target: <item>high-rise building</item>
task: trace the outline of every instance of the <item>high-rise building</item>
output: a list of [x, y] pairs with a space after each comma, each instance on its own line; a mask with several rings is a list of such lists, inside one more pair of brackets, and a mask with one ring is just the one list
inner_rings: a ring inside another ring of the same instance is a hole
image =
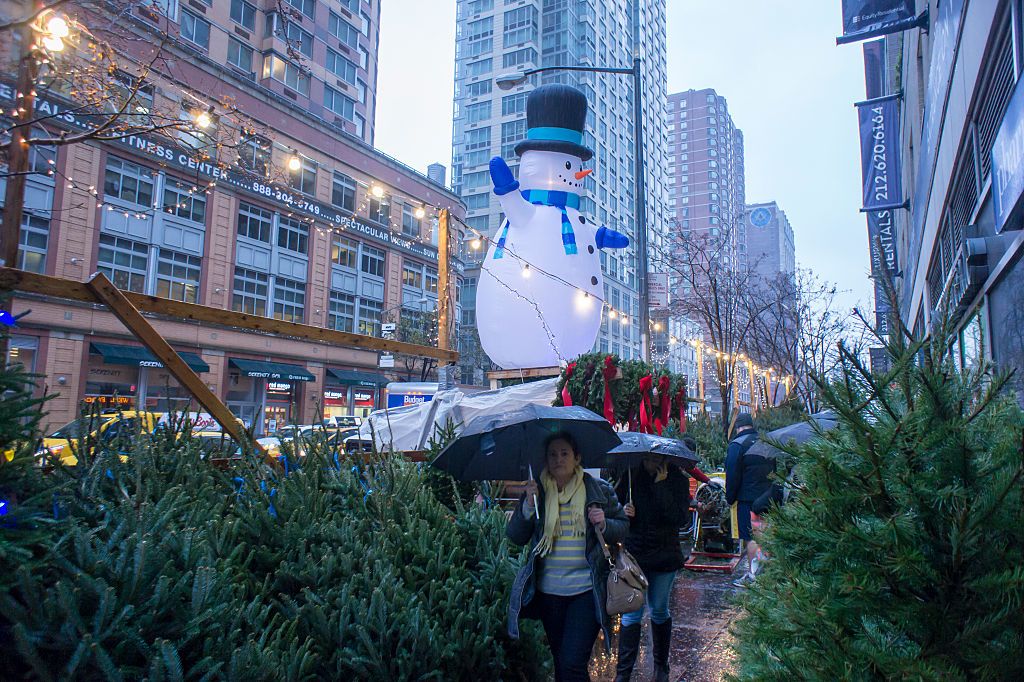
[[772, 280], [779, 275], [794, 275], [796, 270], [795, 245], [792, 227], [784, 211], [774, 202], [747, 204], [740, 232], [740, 249], [741, 261], [764, 281]]
[[[460, 199], [444, 187], [371, 147], [380, 0], [290, 0], [289, 21], [282, 23], [277, 2], [178, 3], [173, 1], [149, 4], [128, 18], [135, 44], [144, 35], [161, 51], [148, 73], [130, 59], [121, 60], [114, 82], [138, 85], [136, 104], [146, 112], [170, 112], [178, 127], [110, 140], [88, 140], [58, 147], [32, 146], [17, 267], [79, 282], [98, 270], [126, 291], [347, 332], [379, 336], [383, 322], [430, 313], [440, 298], [437, 247], [437, 209], [451, 207], [457, 219], [464, 212]], [[257, 434], [288, 423], [308, 423], [322, 416], [361, 414], [380, 406], [386, 383], [409, 378], [405, 373], [378, 369], [377, 353], [179, 319], [152, 318], [154, 326], [234, 413], [252, 424]], [[17, 295], [12, 304], [15, 313], [27, 312], [10, 341], [10, 357], [38, 374], [56, 397], [47, 404], [49, 426], [76, 418], [83, 400], [107, 408], [166, 410], [187, 407], [190, 398], [160, 364], [108, 311], [44, 295]], [[71, 93], [40, 85], [36, 102], [38, 111], [80, 112]], [[37, 127], [51, 135], [83, 133], [93, 119], [76, 114], [47, 118]], [[213, 130], [235, 132], [237, 145], [198, 150], [193, 145]], [[17, 58], [0, 44], [1, 75], [10, 80]], [[0, 83], [0, 105], [6, 111], [15, 97], [12, 87]], [[261, 124], [258, 135], [238, 126], [236, 114]], [[203, 125], [180, 127], [179, 110], [185, 123], [202, 114]], [[457, 275], [447, 292], [454, 297]]]
[[[458, 0], [452, 186], [467, 204], [467, 224], [487, 238], [495, 235], [503, 216], [492, 191], [487, 162], [497, 154], [506, 159], [515, 173], [519, 163], [513, 147], [526, 136], [526, 98], [537, 84], [564, 83], [581, 89], [588, 98], [589, 110], [584, 143], [595, 152], [580, 211], [604, 225], [630, 235], [632, 244], [628, 249], [602, 253], [607, 305], [616, 311], [615, 319], [605, 316], [595, 349], [629, 358], [641, 356], [638, 276], [634, 216], [634, 144], [633, 79], [626, 75], [552, 71], [532, 76], [524, 84], [506, 92], [495, 87], [496, 76], [537, 67], [560, 66], [601, 66], [632, 67], [634, 53], [642, 58], [647, 219], [650, 262], [655, 269], [663, 247], [662, 228], [666, 223], [666, 192], [664, 142], [666, 63], [665, 0], [522, 0], [512, 3], [489, 0]], [[469, 233], [460, 253], [467, 265], [462, 320], [464, 337], [473, 337], [475, 327], [475, 288], [487, 241], [474, 241]], [[463, 382], [472, 367], [463, 365]]]

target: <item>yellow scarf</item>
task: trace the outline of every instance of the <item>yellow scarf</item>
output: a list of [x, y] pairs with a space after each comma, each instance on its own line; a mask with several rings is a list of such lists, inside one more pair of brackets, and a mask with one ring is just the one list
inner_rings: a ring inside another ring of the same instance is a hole
[[542, 557], [549, 553], [557, 537], [561, 534], [560, 513], [559, 509], [560, 505], [568, 503], [571, 509], [574, 535], [579, 536], [585, 535], [586, 530], [585, 521], [586, 492], [584, 482], [584, 472], [580, 466], [576, 466], [572, 477], [563, 490], [559, 491], [554, 479], [545, 468], [540, 476], [544, 492], [545, 504], [543, 533], [540, 540], [534, 550], [535, 554]]

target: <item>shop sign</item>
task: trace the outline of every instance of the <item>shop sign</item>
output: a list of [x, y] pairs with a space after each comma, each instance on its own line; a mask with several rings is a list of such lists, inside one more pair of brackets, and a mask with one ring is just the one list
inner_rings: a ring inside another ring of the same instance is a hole
[[269, 382], [267, 385], [267, 390], [270, 392], [276, 392], [287, 393], [291, 392], [292, 386], [290, 383], [285, 383]]
[[394, 355], [388, 354], [380, 354], [379, 359], [378, 368], [394, 368], [395, 362]]
[[995, 226], [997, 234], [1003, 230], [1018, 204], [1024, 189], [1024, 89], [1018, 83], [995, 140], [992, 151], [992, 168]]
[[914, 0], [843, 0], [842, 5], [843, 34], [836, 42], [842, 44], [903, 31], [918, 25]]
[[103, 406], [122, 406], [131, 405], [135, 398], [128, 396], [118, 396], [86, 396], [83, 400], [84, 403], [89, 404], [97, 404]]
[[325, 390], [323, 396], [326, 401], [346, 401], [346, 393], [342, 391], [337, 391]]
[[253, 378], [272, 379], [278, 380], [283, 379], [291, 381], [304, 381], [309, 378], [304, 375], [298, 375], [286, 373], [251, 371], [246, 371], [245, 376]]
[[898, 94], [884, 97], [857, 103], [861, 144], [862, 174], [862, 211], [878, 211], [904, 206], [899, 135], [900, 106]]
[[[432, 261], [437, 261], [437, 251], [435, 247], [421, 243], [364, 222], [333, 207], [250, 175], [229, 169], [220, 168], [217, 164], [205, 161], [197, 161], [188, 150], [140, 135], [129, 135], [121, 139], [109, 141], [113, 145], [133, 151], [163, 166], [168, 166], [192, 176], [205, 177], [217, 183], [260, 198], [290, 213], [300, 213], [309, 218], [327, 223], [329, 227], [339, 226], [350, 232], [356, 232], [372, 240]], [[87, 111], [52, 98], [36, 97], [35, 108], [38, 115], [49, 117], [48, 121], [57, 125], [82, 130], [90, 130], [96, 127]], [[14, 101], [14, 87], [8, 83], [0, 83], [0, 100]]]
[[669, 308], [669, 278], [668, 273], [650, 273], [648, 276], [648, 304], [650, 309], [655, 310], [663, 310]]

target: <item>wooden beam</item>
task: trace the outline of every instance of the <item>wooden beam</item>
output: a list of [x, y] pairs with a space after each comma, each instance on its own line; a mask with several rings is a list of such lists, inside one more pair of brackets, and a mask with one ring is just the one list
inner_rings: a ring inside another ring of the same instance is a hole
[[500, 381], [505, 380], [525, 379], [546, 378], [559, 376], [562, 370], [561, 367], [530, 368], [507, 370], [498, 370], [485, 373], [491, 389], [499, 388]]
[[439, 282], [438, 323], [438, 348], [447, 350], [450, 346], [450, 327], [452, 292], [450, 288], [452, 284], [450, 272], [450, 226], [448, 209], [443, 209], [439, 212], [438, 223], [438, 278]]
[[[169, 344], [132, 304], [124, 294], [102, 273], [95, 273], [85, 285], [94, 295], [96, 300], [107, 305], [112, 312], [133, 334], [164, 366], [168, 371], [199, 403], [221, 426], [224, 431], [240, 446], [249, 441], [242, 424], [227, 407], [206, 385]], [[253, 441], [254, 446], [273, 467], [277, 464], [258, 443]]]
[[[435, 359], [445, 362], [456, 362], [459, 356], [458, 352], [317, 327], [211, 307], [129, 292], [121, 292], [137, 311], [268, 334], [370, 351], [385, 351]], [[85, 283], [8, 268], [0, 268], [0, 288], [93, 303], [97, 302], [95, 296]]]

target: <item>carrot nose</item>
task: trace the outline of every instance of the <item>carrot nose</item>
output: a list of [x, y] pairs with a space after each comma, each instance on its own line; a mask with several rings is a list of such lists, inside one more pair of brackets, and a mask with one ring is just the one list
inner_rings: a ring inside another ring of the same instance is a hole
[[581, 180], [588, 175], [593, 172], [593, 169], [584, 169], [575, 173], [576, 180]]

